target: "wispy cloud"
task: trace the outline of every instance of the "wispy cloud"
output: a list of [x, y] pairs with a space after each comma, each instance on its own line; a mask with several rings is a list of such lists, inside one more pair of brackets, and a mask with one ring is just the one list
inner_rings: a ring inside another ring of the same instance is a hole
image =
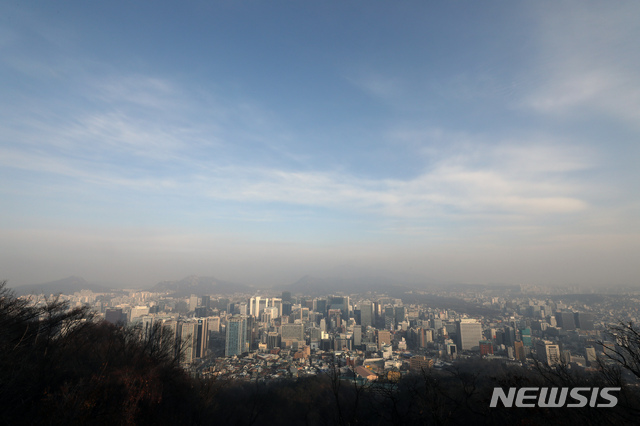
[[591, 111], [637, 124], [640, 117], [640, 88], [638, 84], [640, 62], [637, 53], [637, 40], [640, 35], [635, 17], [640, 13], [640, 8], [636, 2], [619, 2], [614, 5], [592, 5], [584, 8], [578, 1], [574, 6], [561, 9], [555, 13], [550, 13], [545, 6], [537, 10], [539, 24], [537, 36], [538, 50], [532, 67], [528, 72], [530, 79], [536, 82], [523, 100], [522, 105], [546, 114], [575, 114]]

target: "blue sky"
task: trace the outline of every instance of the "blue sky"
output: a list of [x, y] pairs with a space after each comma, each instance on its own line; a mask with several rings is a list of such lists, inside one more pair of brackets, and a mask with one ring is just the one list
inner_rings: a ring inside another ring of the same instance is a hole
[[639, 5], [634, 2], [321, 2], [4, 2], [0, 8], [0, 269], [14, 286], [73, 275], [145, 285], [194, 273], [259, 285], [289, 283], [303, 274], [343, 265], [413, 274], [430, 279], [479, 283], [494, 282], [551, 285], [638, 284], [639, 219], [640, 51]]

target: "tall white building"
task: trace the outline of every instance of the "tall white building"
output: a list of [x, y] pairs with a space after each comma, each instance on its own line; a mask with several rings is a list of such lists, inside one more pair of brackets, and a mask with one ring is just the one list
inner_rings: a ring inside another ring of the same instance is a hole
[[469, 350], [479, 350], [479, 342], [483, 339], [481, 322], [480, 324], [477, 320], [469, 319], [462, 319], [456, 322], [457, 337], [458, 343], [457, 345], [460, 351]]
[[225, 356], [240, 355], [248, 349], [247, 338], [247, 321], [245, 317], [241, 316], [234, 316], [228, 320], [226, 329], [225, 352]]

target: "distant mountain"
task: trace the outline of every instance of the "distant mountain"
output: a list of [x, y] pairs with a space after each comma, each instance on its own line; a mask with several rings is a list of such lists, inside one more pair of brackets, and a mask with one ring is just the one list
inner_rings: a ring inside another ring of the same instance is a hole
[[237, 292], [251, 292], [252, 288], [246, 285], [220, 280], [214, 277], [201, 277], [193, 275], [177, 281], [164, 281], [160, 282], [147, 291], [156, 292], [168, 292], [177, 297], [184, 297], [193, 294], [199, 295], [212, 294], [229, 294]]
[[405, 272], [396, 272], [372, 269], [360, 268], [348, 265], [341, 265], [325, 271], [320, 271], [304, 276], [294, 283], [279, 289], [296, 294], [320, 295], [332, 293], [364, 293], [369, 292], [384, 293], [392, 297], [401, 297], [404, 293], [414, 290], [433, 292], [450, 291], [474, 291], [519, 292], [521, 287], [516, 286], [493, 284], [467, 284], [435, 280]]
[[307, 275], [290, 285], [283, 287], [282, 290], [289, 291], [294, 294], [323, 295], [331, 293], [348, 293], [384, 292], [389, 293], [405, 292], [419, 287], [413, 283], [400, 282], [396, 279], [381, 275], [347, 276], [339, 276], [341, 275], [319, 277], [315, 276]]
[[106, 292], [111, 291], [109, 287], [102, 285], [94, 284], [87, 282], [84, 278], [76, 276], [71, 276], [66, 278], [54, 281], [38, 284], [32, 284], [24, 285], [13, 288], [16, 294], [16, 295], [41, 294], [71, 294], [83, 290], [90, 290], [96, 292]]

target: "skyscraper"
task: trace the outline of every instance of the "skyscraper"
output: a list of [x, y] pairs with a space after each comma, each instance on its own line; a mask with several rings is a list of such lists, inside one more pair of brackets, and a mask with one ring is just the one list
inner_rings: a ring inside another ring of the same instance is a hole
[[282, 340], [291, 340], [304, 341], [304, 324], [283, 324], [281, 327], [281, 332]]
[[188, 364], [193, 362], [196, 358], [197, 332], [197, 324], [192, 321], [182, 323], [182, 329], [181, 334], [184, 345], [184, 355], [183, 362]]
[[189, 299], [189, 311], [194, 311], [197, 306], [198, 308], [199, 303], [199, 299], [197, 295], [192, 294]]
[[537, 357], [539, 361], [550, 366], [554, 365], [560, 362], [560, 350], [559, 346], [550, 341], [543, 340], [539, 340], [536, 344], [536, 351]]
[[370, 301], [364, 301], [359, 304], [361, 314], [361, 325], [366, 328], [368, 326], [373, 326], [374, 317], [373, 314], [373, 303]]
[[581, 313], [576, 313], [574, 318], [577, 328], [584, 330], [594, 330], [594, 323], [593, 314], [579, 312]]
[[226, 332], [225, 351], [225, 356], [239, 355], [246, 351], [247, 345], [247, 322], [245, 317], [239, 316], [234, 316], [228, 320]]
[[384, 328], [387, 330], [394, 329], [395, 327], [395, 311], [393, 306], [386, 306], [384, 312], [384, 322], [385, 320]]
[[566, 330], [576, 330], [576, 325], [574, 319], [574, 312], [557, 312], [555, 316], [558, 326]]
[[349, 319], [349, 296], [332, 296], [328, 298], [328, 309], [340, 309], [342, 313], [342, 318]]
[[483, 340], [481, 324], [475, 320], [469, 319], [462, 319], [456, 322], [457, 342], [459, 350], [479, 350], [479, 341]]
[[398, 325], [404, 321], [405, 319], [406, 312], [405, 311], [405, 307], [403, 306], [397, 306], [394, 308], [395, 312], [395, 324]]

